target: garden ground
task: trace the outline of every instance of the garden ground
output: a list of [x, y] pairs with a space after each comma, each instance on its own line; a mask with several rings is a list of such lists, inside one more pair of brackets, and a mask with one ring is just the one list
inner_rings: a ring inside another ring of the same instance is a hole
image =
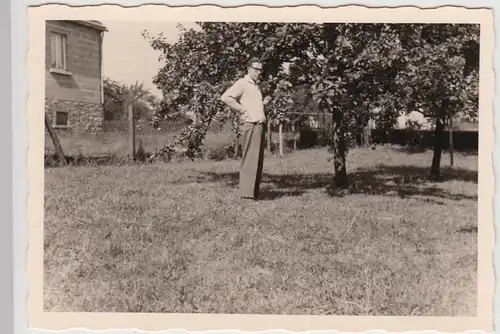
[[45, 174], [44, 300], [46, 311], [100, 312], [179, 312], [296, 314], [474, 316], [476, 312], [477, 222], [477, 155], [457, 155], [454, 169], [443, 168], [445, 182], [431, 183], [425, 181], [433, 153], [407, 153], [394, 148], [379, 147], [375, 150], [355, 149], [348, 154], [348, 168], [353, 186], [348, 193], [333, 193], [327, 190], [332, 168], [326, 149], [303, 150], [283, 157], [266, 157], [262, 189], [263, 201], [242, 203], [237, 196], [239, 160], [189, 162], [149, 165], [47, 168]]

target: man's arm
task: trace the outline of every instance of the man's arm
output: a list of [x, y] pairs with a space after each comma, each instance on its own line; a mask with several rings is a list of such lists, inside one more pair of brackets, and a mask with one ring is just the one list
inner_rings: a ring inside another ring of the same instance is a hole
[[243, 92], [243, 81], [240, 79], [233, 84], [221, 97], [220, 100], [234, 110], [242, 114], [246, 112], [245, 108], [239, 103], [239, 99], [241, 96]]

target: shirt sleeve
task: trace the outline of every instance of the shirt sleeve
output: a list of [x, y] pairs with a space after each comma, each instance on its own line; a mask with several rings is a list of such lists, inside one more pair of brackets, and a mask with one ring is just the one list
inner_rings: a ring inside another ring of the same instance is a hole
[[243, 79], [239, 79], [230, 87], [226, 90], [222, 96], [222, 99], [226, 99], [230, 97], [236, 99], [238, 102], [241, 96], [242, 96], [244, 87], [244, 83]]

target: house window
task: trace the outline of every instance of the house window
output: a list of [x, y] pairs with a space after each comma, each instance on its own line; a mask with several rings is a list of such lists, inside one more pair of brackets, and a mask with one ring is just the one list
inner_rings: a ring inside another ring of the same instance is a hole
[[51, 38], [51, 54], [52, 60], [51, 67], [54, 69], [67, 70], [67, 64], [66, 59], [67, 51], [67, 36], [63, 34], [56, 33], [52, 33]]
[[56, 111], [55, 116], [55, 126], [58, 127], [68, 127], [69, 125], [69, 113], [65, 111]]

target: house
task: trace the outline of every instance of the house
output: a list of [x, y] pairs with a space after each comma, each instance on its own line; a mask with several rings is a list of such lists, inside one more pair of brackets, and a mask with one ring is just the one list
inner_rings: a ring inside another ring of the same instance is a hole
[[[423, 114], [417, 111], [413, 111], [407, 115], [400, 115], [397, 120], [396, 129], [405, 129], [409, 128], [409, 122], [416, 123], [420, 124], [420, 129], [423, 130], [434, 131], [434, 120], [430, 118], [426, 118]], [[454, 117], [453, 125], [454, 131], [467, 131], [478, 132], [478, 120], [473, 121], [462, 118], [458, 115]], [[448, 125], [446, 125], [446, 129], [448, 129]]]
[[59, 21], [46, 21], [45, 102], [45, 109], [54, 128], [78, 132], [87, 131], [98, 131], [102, 130], [103, 112], [102, 44], [104, 33], [108, 30], [98, 21], [57, 20]]
[[415, 124], [419, 124], [421, 130], [430, 130], [434, 127], [431, 119], [427, 118], [421, 113], [417, 111], [413, 111], [408, 114], [402, 115], [400, 115], [397, 119], [396, 129], [405, 129], [409, 128], [411, 123]]

